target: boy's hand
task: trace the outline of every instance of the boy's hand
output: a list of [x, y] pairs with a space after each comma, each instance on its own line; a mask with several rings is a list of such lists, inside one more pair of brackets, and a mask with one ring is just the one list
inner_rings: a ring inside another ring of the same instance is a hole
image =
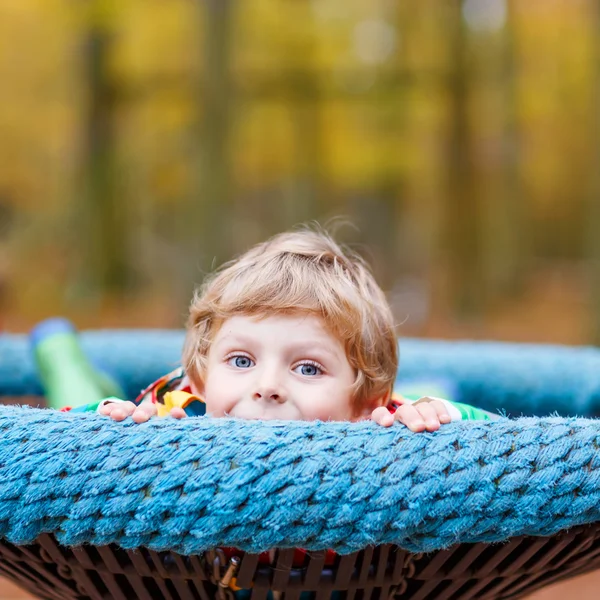
[[[143, 423], [156, 416], [157, 412], [157, 408], [155, 404], [151, 402], [147, 402], [137, 405], [129, 401], [127, 402], [114, 402], [108, 403], [100, 408], [100, 414], [107, 416], [115, 421], [122, 421], [131, 415], [134, 422], [139, 423]], [[180, 419], [186, 416], [185, 411], [181, 408], [173, 408], [170, 412], [170, 416], [175, 418]]]
[[440, 424], [448, 423], [452, 420], [443, 402], [437, 399], [426, 397], [420, 400], [428, 399], [428, 402], [420, 402], [417, 404], [402, 404], [392, 415], [386, 407], [379, 407], [374, 410], [371, 415], [371, 419], [380, 425], [387, 427], [391, 426], [396, 420], [401, 422], [413, 432], [418, 432], [427, 431], [432, 432], [439, 429]]

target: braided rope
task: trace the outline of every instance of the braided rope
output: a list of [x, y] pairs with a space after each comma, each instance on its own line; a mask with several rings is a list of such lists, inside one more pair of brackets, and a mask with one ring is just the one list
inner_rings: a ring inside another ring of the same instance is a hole
[[136, 425], [129, 420], [117, 424], [99, 416], [3, 406], [0, 410], [0, 536], [15, 544], [27, 544], [44, 532], [52, 532], [65, 545], [116, 543], [126, 548], [145, 547], [191, 554], [218, 546], [232, 546], [255, 553], [275, 547], [331, 548], [345, 554], [372, 544], [395, 543], [411, 551], [429, 551], [460, 542], [497, 541], [524, 534], [550, 535], [568, 527], [600, 520], [600, 421], [579, 418], [524, 418], [512, 421], [452, 423], [433, 434], [413, 434], [399, 425], [386, 430], [368, 422], [358, 423], [253, 422], [230, 419], [192, 418], [179, 421], [167, 419]]

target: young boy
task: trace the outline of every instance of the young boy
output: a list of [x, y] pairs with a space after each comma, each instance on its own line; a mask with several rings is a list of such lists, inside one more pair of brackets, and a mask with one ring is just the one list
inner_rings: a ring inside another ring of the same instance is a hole
[[369, 419], [387, 428], [397, 420], [416, 432], [437, 430], [441, 424], [466, 418], [490, 419], [489, 414], [460, 404], [427, 397], [414, 402], [391, 396], [398, 365], [397, 342], [392, 313], [383, 293], [362, 259], [341, 247], [325, 233], [305, 230], [280, 234], [256, 246], [209, 277], [192, 299], [181, 368], [155, 382], [140, 394], [135, 402], [105, 401], [98, 410], [117, 422], [131, 416], [136, 423], [144, 422], [157, 415], [182, 418], [199, 406], [210, 416], [259, 419], [355, 421]]

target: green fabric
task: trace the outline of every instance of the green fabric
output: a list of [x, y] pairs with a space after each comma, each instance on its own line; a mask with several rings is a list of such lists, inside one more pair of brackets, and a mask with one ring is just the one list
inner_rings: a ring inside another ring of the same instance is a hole
[[80, 413], [85, 412], [97, 412], [100, 406], [107, 401], [118, 402], [125, 402], [125, 400], [112, 396], [113, 397], [108, 397], [100, 401], [95, 402], [86, 404], [74, 408], [69, 412], [76, 412]]
[[463, 420], [491, 420], [490, 414], [485, 411], [469, 405], [453, 401], [447, 400], [448, 403], [453, 405], [461, 414]]

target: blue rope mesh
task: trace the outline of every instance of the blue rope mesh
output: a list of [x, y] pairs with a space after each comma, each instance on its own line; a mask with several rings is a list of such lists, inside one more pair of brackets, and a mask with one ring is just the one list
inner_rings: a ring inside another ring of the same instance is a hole
[[13, 543], [27, 544], [43, 532], [52, 532], [66, 545], [116, 543], [126, 548], [144, 547], [194, 553], [217, 546], [232, 546], [257, 553], [273, 547], [331, 548], [345, 554], [376, 543], [394, 543], [413, 551], [429, 551], [459, 542], [498, 541], [522, 534], [547, 535], [572, 526], [600, 519], [600, 422], [578, 418], [524, 418], [514, 421], [454, 423], [433, 434], [413, 434], [398, 425], [386, 430], [373, 424], [282, 422], [262, 423], [229, 419], [193, 418], [181, 421], [165, 420], [136, 425], [131, 422], [115, 423], [96, 415], [67, 415], [48, 410], [5, 407], [0, 409], [0, 536]]

